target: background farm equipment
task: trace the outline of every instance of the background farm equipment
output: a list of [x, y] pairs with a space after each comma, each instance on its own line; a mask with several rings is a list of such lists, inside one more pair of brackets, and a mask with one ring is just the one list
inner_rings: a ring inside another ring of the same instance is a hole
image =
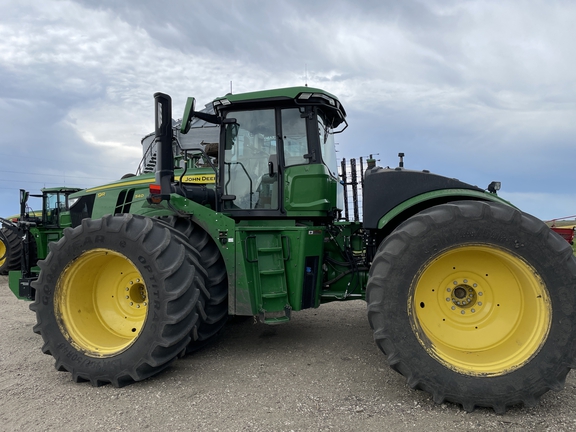
[[[70, 225], [68, 201], [69, 195], [80, 190], [79, 188], [56, 187], [42, 189], [41, 194], [31, 195], [26, 190], [20, 190], [20, 216], [16, 218], [1, 219], [2, 227], [0, 234], [0, 271], [4, 273], [11, 271], [17, 271], [10, 276], [13, 281], [12, 288], [17, 296], [32, 299], [33, 295], [30, 285], [30, 281], [35, 278], [34, 268], [38, 259], [44, 259], [48, 253], [48, 243], [59, 240], [62, 235], [63, 228]], [[30, 196], [42, 199], [42, 211], [31, 211], [26, 207]]]
[[553, 219], [547, 222], [551, 229], [558, 234], [572, 245], [574, 244], [574, 237], [576, 226], [576, 215], [569, 216]]

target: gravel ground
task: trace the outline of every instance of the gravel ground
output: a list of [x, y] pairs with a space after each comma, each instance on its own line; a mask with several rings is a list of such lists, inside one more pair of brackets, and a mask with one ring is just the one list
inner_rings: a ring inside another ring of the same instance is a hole
[[109, 386], [94, 388], [85, 383], [75, 384], [68, 373], [55, 371], [52, 357], [41, 353], [42, 338], [31, 331], [36, 319], [26, 302], [17, 300], [9, 290], [6, 276], [0, 276], [0, 327], [3, 333], [0, 339], [0, 431], [111, 430], [136, 431], [144, 430], [253, 431], [400, 431], [504, 430], [517, 431], [576, 431], [576, 381], [574, 373], [570, 373], [564, 391], [547, 393], [536, 408], [512, 408], [503, 416], [483, 408], [469, 414], [453, 404], [436, 405], [426, 393], [410, 389], [401, 376], [388, 368], [384, 355], [375, 347], [366, 317], [366, 304], [360, 301], [327, 304], [318, 309], [294, 313], [291, 323], [273, 327], [255, 323], [250, 319], [230, 324], [221, 339], [211, 347], [175, 362], [168, 370], [153, 378], [119, 389]]

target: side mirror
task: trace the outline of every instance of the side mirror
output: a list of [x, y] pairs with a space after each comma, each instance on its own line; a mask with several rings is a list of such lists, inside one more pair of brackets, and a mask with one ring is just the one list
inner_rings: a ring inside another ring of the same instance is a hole
[[233, 147], [237, 137], [238, 133], [239, 125], [235, 122], [235, 119], [229, 119], [234, 121], [234, 122], [226, 122], [225, 133], [225, 150], [231, 150]]
[[26, 204], [28, 200], [29, 196], [29, 192], [25, 191], [24, 189], [20, 189], [20, 220], [24, 220], [25, 215], [26, 211]]
[[24, 189], [20, 189], [20, 204], [26, 204], [28, 200], [29, 196], [29, 192], [25, 191]]
[[195, 110], [195, 97], [188, 97], [186, 103], [181, 126], [181, 133], [186, 134], [189, 132], [192, 120], [194, 118]]

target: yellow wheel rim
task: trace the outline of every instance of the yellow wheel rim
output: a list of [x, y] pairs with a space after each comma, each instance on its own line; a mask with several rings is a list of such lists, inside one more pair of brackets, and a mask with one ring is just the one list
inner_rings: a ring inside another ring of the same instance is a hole
[[547, 288], [533, 267], [522, 259], [506, 251], [485, 245], [475, 245], [455, 248], [443, 253], [431, 261], [414, 279], [408, 306], [408, 310], [414, 332], [427, 352], [447, 367], [463, 374], [477, 376], [493, 376], [506, 374], [520, 367], [537, 354], [546, 340], [551, 324], [552, 312]]
[[6, 256], [7, 250], [7, 248], [3, 240], [1, 238], [0, 240], [0, 266], [2, 266], [5, 262], [7, 258]]
[[55, 309], [61, 331], [77, 349], [92, 357], [107, 357], [115, 355], [125, 350], [136, 341], [146, 321], [148, 306], [148, 295], [142, 276], [134, 264], [122, 254], [107, 249], [94, 249], [83, 254], [68, 265], [59, 278], [55, 292]]

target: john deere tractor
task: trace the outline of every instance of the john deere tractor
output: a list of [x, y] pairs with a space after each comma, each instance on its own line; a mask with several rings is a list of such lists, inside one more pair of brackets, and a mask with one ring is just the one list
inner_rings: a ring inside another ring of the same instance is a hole
[[[11, 270], [23, 270], [25, 277], [29, 278], [32, 268], [36, 266], [37, 259], [44, 259], [47, 254], [47, 244], [52, 241], [57, 241], [61, 236], [63, 228], [70, 225], [69, 220], [68, 196], [81, 189], [66, 187], [42, 188], [41, 194], [31, 194], [21, 188], [20, 193], [20, 216], [5, 219], [0, 218], [2, 225], [0, 232], [0, 274], [7, 273]], [[42, 211], [33, 211], [27, 208], [27, 204], [29, 197], [42, 198]], [[23, 296], [29, 298], [31, 294], [29, 281], [22, 279], [23, 285], [27, 287]], [[20, 273], [15, 273], [13, 277], [21, 279]]]
[[365, 299], [375, 340], [391, 367], [406, 377], [409, 386], [429, 392], [436, 403], [451, 401], [471, 411], [478, 406], [492, 407], [499, 414], [514, 404], [534, 405], [550, 389], [560, 389], [570, 368], [575, 367], [576, 315], [576, 262], [569, 244], [538, 220], [497, 197], [494, 185], [488, 190], [425, 171], [378, 167], [372, 158], [361, 176], [363, 222], [342, 218], [342, 182], [336, 165], [334, 135], [347, 127], [345, 109], [336, 96], [317, 88], [297, 87], [217, 97], [213, 102], [214, 113], [195, 112], [195, 100], [188, 98], [179, 134], [186, 135], [197, 118], [219, 127], [218, 143], [176, 158], [170, 96], [155, 93], [155, 140], [158, 160], [155, 174], [130, 178], [73, 195], [69, 227], [40, 264], [39, 278], [32, 284], [37, 325], [33, 329], [44, 338], [43, 351], [54, 356], [56, 369], [70, 372], [74, 381], [122, 386], [159, 373], [181, 354], [195, 351], [216, 338], [231, 315], [254, 316], [271, 325], [287, 323], [295, 312], [333, 301]]
[[7, 224], [11, 226], [15, 223], [8, 219], [8, 222], [4, 222], [3, 226], [0, 229], [0, 274], [7, 274], [11, 270], [18, 269], [20, 268], [21, 252], [22, 245], [21, 244], [21, 240], [16, 231], [11, 230], [5, 225]]

